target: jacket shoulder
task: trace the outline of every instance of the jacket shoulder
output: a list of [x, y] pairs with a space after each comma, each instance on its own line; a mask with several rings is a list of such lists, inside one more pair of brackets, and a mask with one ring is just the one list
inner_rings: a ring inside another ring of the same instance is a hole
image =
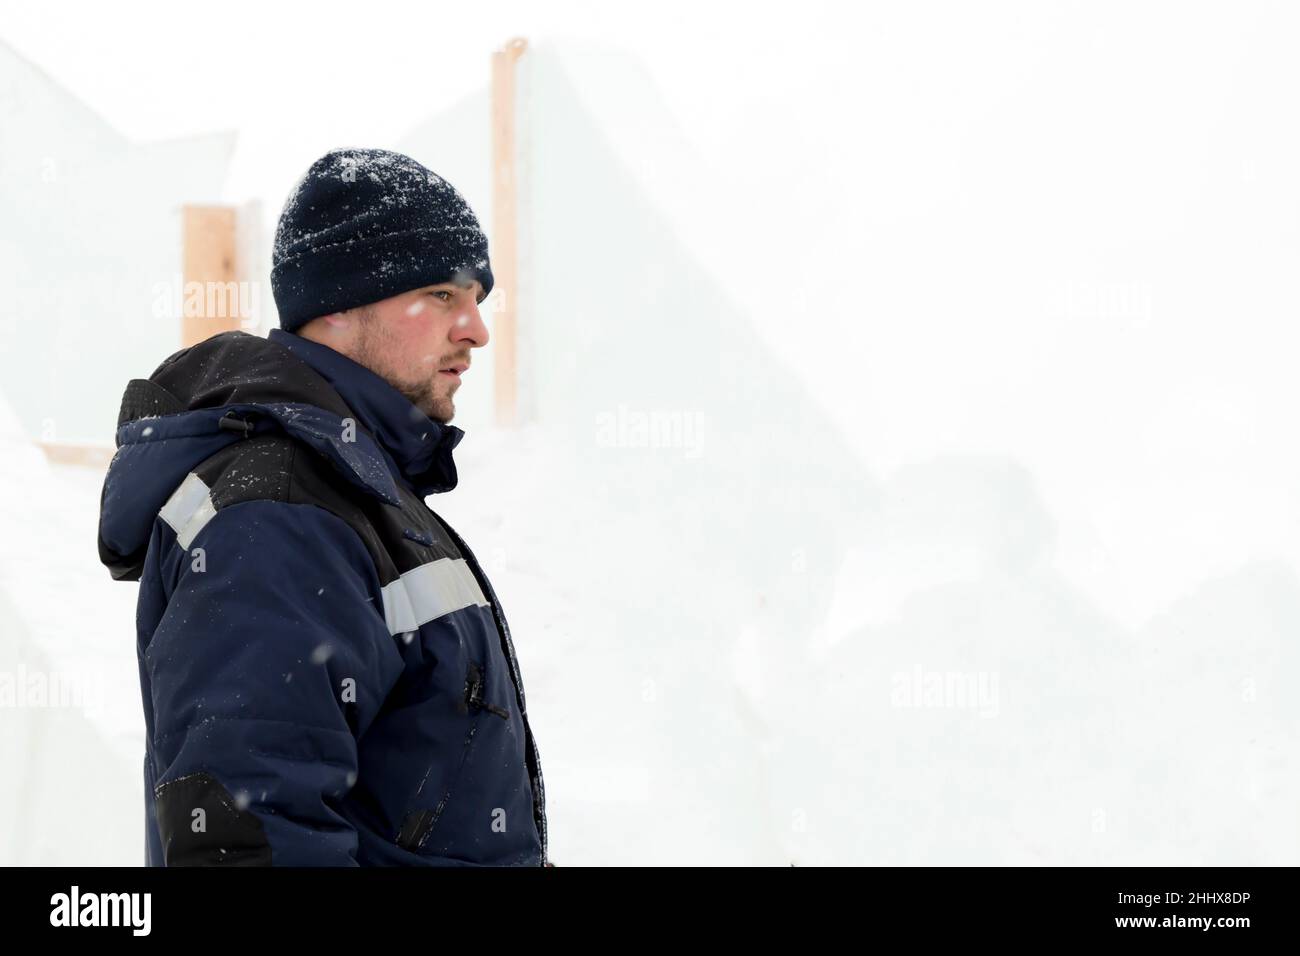
[[[368, 513], [375, 505], [339, 474], [327, 459], [285, 434], [267, 434], [243, 439], [219, 451], [193, 469], [185, 484], [178, 488], [168, 506], [179, 504], [180, 509], [211, 517], [223, 509], [248, 501], [268, 501], [319, 506], [343, 520], [359, 535], [383, 580], [392, 575], [392, 562]], [[197, 532], [183, 514], [171, 523], [180, 536], [187, 525]]]

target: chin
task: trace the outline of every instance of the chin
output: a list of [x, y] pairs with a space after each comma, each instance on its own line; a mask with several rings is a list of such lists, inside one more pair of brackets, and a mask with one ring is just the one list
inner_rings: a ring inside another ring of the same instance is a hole
[[426, 415], [433, 420], [445, 424], [449, 423], [454, 418], [455, 412], [454, 406], [449, 403], [439, 402], [435, 402], [431, 408], [424, 409]]

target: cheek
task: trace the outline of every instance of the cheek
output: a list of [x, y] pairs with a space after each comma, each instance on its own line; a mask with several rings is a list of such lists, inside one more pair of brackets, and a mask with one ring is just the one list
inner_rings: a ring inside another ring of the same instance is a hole
[[405, 318], [398, 326], [398, 334], [400, 350], [400, 359], [404, 367], [413, 374], [421, 374], [435, 369], [446, 350], [439, 348], [439, 336], [431, 321], [431, 309], [426, 309], [425, 312], [412, 318]]

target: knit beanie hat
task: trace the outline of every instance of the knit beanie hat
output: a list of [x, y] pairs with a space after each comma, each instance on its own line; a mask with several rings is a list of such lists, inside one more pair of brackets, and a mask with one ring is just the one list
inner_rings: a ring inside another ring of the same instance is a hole
[[290, 194], [279, 219], [272, 252], [271, 285], [282, 329], [292, 332], [310, 319], [384, 299], [423, 286], [477, 278], [486, 296], [493, 284], [485, 234], [469, 205], [450, 183], [406, 155], [381, 149], [335, 149], [314, 162]]

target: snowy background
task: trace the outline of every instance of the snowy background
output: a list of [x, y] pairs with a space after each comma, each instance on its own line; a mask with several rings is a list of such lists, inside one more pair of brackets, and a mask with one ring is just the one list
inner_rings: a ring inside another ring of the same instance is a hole
[[[179, 206], [213, 201], [260, 209], [264, 257], [281, 201], [311, 161], [335, 145], [402, 148], [453, 182], [491, 223], [488, 55], [515, 35], [530, 41], [521, 64], [524, 426], [493, 427], [490, 346], [458, 394], [460, 488], [430, 500], [478, 553], [510, 618], [546, 778], [552, 859], [574, 864], [1299, 864], [1300, 458], [1294, 436], [1300, 249], [1300, 11], [1281, 3], [685, 4], [313, 4], [311, 16], [268, 4], [110, 6], [8, 3], [0, 17], [0, 800], [0, 863], [135, 864], [143, 860], [143, 725], [134, 652], [134, 585], [111, 582], [94, 551], [102, 467], [51, 464], [36, 442], [110, 445], [122, 388], [179, 346], [179, 319], [155, 308], [156, 290], [180, 270]], [[32, 676], [77, 687], [78, 705], [48, 706], [2, 694]], [[676, 440], [657, 448], [620, 425], [657, 413], [684, 425]], [[269, 287], [262, 288], [259, 327], [275, 324]]]

